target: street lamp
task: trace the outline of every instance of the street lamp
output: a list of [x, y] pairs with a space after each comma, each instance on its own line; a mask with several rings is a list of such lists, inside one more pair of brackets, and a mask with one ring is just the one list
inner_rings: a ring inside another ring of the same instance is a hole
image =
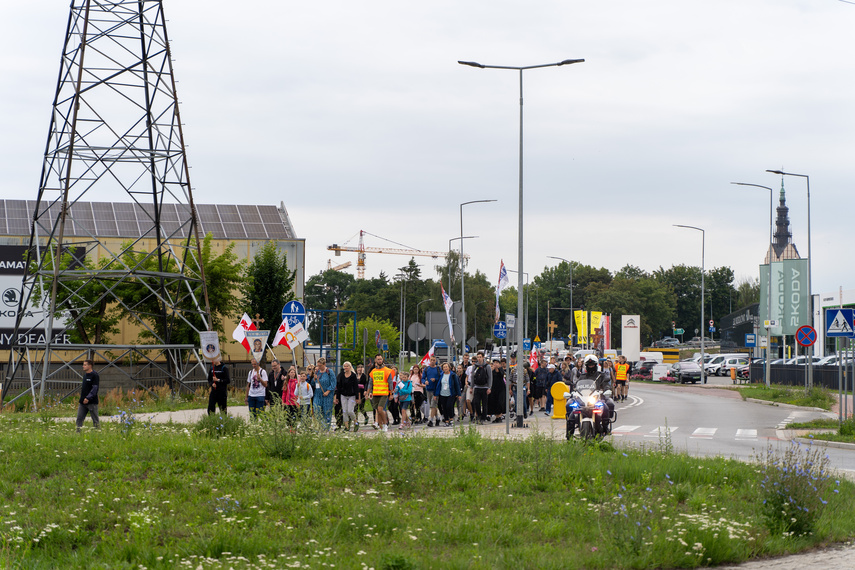
[[404, 267], [398, 269], [403, 272], [396, 275], [395, 277], [400, 279], [401, 283], [400, 319], [401, 331], [400, 338], [399, 357], [398, 355], [399, 368], [403, 368], [403, 352], [405, 337], [405, 306], [404, 287], [407, 275], [402, 271], [406, 268]]
[[[524, 197], [523, 184], [523, 70], [555, 66], [561, 66], [584, 62], [584, 59], [567, 59], [556, 63], [520, 67], [484, 65], [476, 62], [458, 61], [459, 64], [482, 69], [503, 69], [519, 71], [520, 101], [519, 132], [519, 172], [518, 181], [519, 187], [518, 210], [518, 264], [521, 272], [524, 267], [523, 250], [524, 237], [523, 226]], [[522, 327], [518, 327], [516, 332], [518, 352], [517, 369], [517, 401], [521, 403], [523, 398], [522, 381], [524, 373], [521, 355], [523, 334]], [[518, 304], [517, 311], [519, 315], [523, 313], [522, 295], [518, 295]], [[523, 288], [523, 275], [519, 273], [518, 282], [518, 291], [521, 292]], [[517, 427], [523, 427], [523, 418], [521, 414], [517, 414]]]
[[465, 300], [465, 287], [464, 289], [465, 278], [463, 260], [463, 206], [469, 204], [495, 202], [495, 199], [485, 199], [483, 200], [478, 200], [468, 201], [460, 204], [460, 235], [461, 239], [460, 248], [461, 253], [460, 257], [461, 279], [461, 305], [463, 313], [463, 321], [462, 330], [464, 353], [467, 341], [467, 339]]
[[701, 228], [687, 225], [673, 224], [676, 227], [691, 229], [702, 232], [702, 248], [701, 299], [701, 345], [701, 359], [700, 363], [701, 373], [701, 384], [705, 384], [704, 340], [704, 320], [705, 316], [704, 301], [705, 288], [704, 279], [704, 258], [705, 236], [705, 231]]
[[[812, 258], [811, 253], [811, 227], [810, 204], [810, 195], [809, 176], [804, 174], [789, 173], [781, 170], [766, 170], [766, 172], [777, 174], [783, 176], [792, 176], [805, 178], [807, 187], [807, 227], [808, 267], [807, 271], [808, 277], [808, 283], [810, 320], [809, 324], [814, 328], [814, 318], [811, 273]], [[813, 357], [814, 350], [813, 348], [808, 356], [808, 364], [809, 386], [812, 390], [813, 384]]]
[[[475, 303], [473, 317], [473, 321], [474, 335], [476, 339], [475, 345], [477, 350], [477, 307], [482, 304], [492, 301], [492, 299], [486, 299]], [[485, 337], [485, 349], [486, 347], [486, 335]]]
[[[525, 278], [525, 288], [519, 290], [518, 295], [518, 310], [524, 321], [524, 336], [528, 338], [528, 329], [527, 331], [529, 316], [529, 275], [526, 271], [521, 273], [515, 270], [505, 268], [509, 272], [518, 273], [520, 286], [522, 287], [523, 283], [522, 284], [523, 275]], [[524, 306], [520, 299], [522, 299], [525, 295], [525, 301]], [[518, 349], [522, 346], [522, 342], [518, 342]], [[523, 330], [521, 326], [519, 330]]]
[[[434, 300], [432, 299], [426, 299], [422, 301], [417, 303], [416, 318], [416, 322], [420, 322], [419, 319], [419, 309], [420, 305], [426, 302], [429, 302]], [[420, 355], [418, 335], [415, 336], [417, 336], [416, 345], [416, 353], [418, 357]]]
[[[772, 263], [773, 215], [774, 191], [771, 187], [754, 184], [735, 182], [731, 182], [735, 185], [763, 188], [770, 191], [769, 230], [769, 235], [768, 254], [769, 258], [768, 269], [768, 287], [767, 291], [768, 309], [767, 318], [771, 321], [772, 317]], [[766, 337], [767, 337], [765, 365], [765, 383], [768, 388], [770, 385], [771, 361], [770, 355], [771, 343], [771, 324], [766, 329]]]
[[553, 256], [546, 256], [549, 258], [563, 261], [567, 262], [570, 268], [570, 281], [569, 285], [570, 297], [570, 308], [571, 312], [570, 325], [570, 331], [569, 338], [571, 351], [573, 344], [573, 327], [574, 319], [573, 308], [572, 275], [572, 262], [569, 260], [561, 257]]

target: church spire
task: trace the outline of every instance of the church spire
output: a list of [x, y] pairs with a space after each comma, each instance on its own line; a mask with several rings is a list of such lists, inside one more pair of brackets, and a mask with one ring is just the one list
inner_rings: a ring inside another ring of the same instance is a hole
[[790, 228], [789, 211], [786, 201], [784, 182], [782, 177], [779, 204], [777, 208], [777, 217], [775, 223], [775, 230], [770, 250], [773, 256], [772, 261], [778, 261], [784, 259], [799, 259], [800, 257], [792, 241], [792, 233]]

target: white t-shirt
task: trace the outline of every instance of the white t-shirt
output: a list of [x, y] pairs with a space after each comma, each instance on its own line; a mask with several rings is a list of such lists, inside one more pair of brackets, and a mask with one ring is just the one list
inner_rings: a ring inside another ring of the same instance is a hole
[[267, 375], [265, 370], [259, 367], [259, 370], [256, 374], [256, 371], [251, 369], [248, 375], [247, 381], [248, 385], [248, 397], [265, 397], [265, 387], [261, 381], [267, 382]]

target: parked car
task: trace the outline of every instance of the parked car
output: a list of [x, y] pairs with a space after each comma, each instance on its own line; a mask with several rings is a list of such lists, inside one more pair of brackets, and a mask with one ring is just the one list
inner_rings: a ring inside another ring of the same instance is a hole
[[731, 357], [726, 358], [724, 362], [720, 364], [716, 372], [717, 375], [722, 376], [726, 376], [730, 374], [730, 369], [748, 365], [748, 356], [741, 356], [735, 357], [731, 356]]
[[[701, 337], [694, 337], [686, 343], [687, 346], [692, 347], [700, 347], [701, 343]], [[704, 337], [703, 341], [705, 346], [712, 346], [713, 342], [710, 338]]]
[[656, 341], [652, 344], [652, 348], [673, 348], [679, 346], [680, 343], [678, 339], [671, 337], [666, 337]]
[[701, 369], [697, 362], [689, 360], [674, 363], [672, 366], [672, 375], [676, 377], [678, 382], [683, 383], [689, 382], [696, 383], [701, 380]]
[[[807, 364], [809, 357], [803, 355], [791, 359], [786, 362], [786, 364], [791, 365], [799, 365], [803, 366]], [[810, 357], [813, 361], [815, 366], [822, 358], [814, 356]]]

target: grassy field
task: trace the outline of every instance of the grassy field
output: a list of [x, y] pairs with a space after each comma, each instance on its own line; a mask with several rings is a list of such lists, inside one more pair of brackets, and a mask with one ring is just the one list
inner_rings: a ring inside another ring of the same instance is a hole
[[526, 441], [489, 440], [462, 428], [451, 437], [387, 436], [352, 438], [345, 434], [327, 435], [310, 429], [294, 431], [275, 413], [250, 426], [238, 419], [212, 416], [195, 425], [149, 425], [129, 414], [123, 422], [75, 433], [74, 425], [37, 414], [1, 414], [0, 419], [0, 566], [7, 568], [436, 568], [611, 568], [694, 567], [741, 561], [758, 556], [791, 552], [855, 536], [855, 485], [832, 476], [820, 451], [796, 446], [764, 455], [751, 465], [724, 459], [694, 459], [673, 451], [667, 438], [645, 450], [555, 441], [536, 433]]
[[743, 398], [751, 398], [785, 404], [808, 407], [813, 407], [830, 410], [836, 400], [828, 388], [816, 387], [808, 393], [801, 387], [777, 385], [772, 385], [767, 388], [763, 383], [730, 388], [739, 391]]

